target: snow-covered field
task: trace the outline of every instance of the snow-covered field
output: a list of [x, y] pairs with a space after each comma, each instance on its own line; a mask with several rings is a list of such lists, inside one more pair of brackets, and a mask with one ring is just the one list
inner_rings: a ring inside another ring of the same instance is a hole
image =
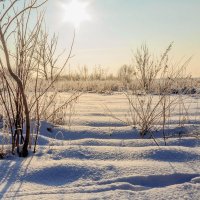
[[[4, 160], [0, 160], [0, 199], [65, 199], [69, 200], [94, 199], [109, 199], [118, 200], [129, 199], [134, 200], [141, 199], [152, 200], [161, 199], [200, 200], [200, 139], [190, 136], [180, 138], [176, 137], [167, 139], [167, 146], [165, 146], [162, 138], [157, 135], [156, 139], [160, 146], [158, 147], [152, 139], [141, 139], [138, 135], [137, 131], [107, 115], [105, 108], [105, 104], [118, 118], [125, 119], [128, 106], [126, 98], [121, 94], [108, 95], [92, 94], [84, 94], [80, 98], [70, 122], [66, 122], [66, 126], [61, 126], [51, 127], [51, 125], [44, 122], [41, 125], [41, 134], [39, 140], [39, 146], [35, 155], [32, 154], [26, 159], [10, 156]], [[185, 123], [184, 129], [187, 133], [196, 134], [200, 130], [198, 124], [200, 114], [198, 108], [198, 98], [188, 97], [185, 102], [190, 120]], [[178, 111], [174, 110], [168, 129], [168, 134], [176, 134], [180, 133], [180, 129], [177, 124], [180, 118]], [[50, 128], [48, 132], [47, 127]]]

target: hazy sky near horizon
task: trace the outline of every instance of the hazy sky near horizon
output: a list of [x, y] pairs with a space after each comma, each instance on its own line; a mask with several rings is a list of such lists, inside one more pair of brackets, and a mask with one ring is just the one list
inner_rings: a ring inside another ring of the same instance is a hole
[[[70, 65], [74, 67], [87, 65], [90, 69], [99, 65], [114, 72], [123, 64], [131, 64], [133, 53], [141, 44], [146, 43], [155, 55], [162, 53], [169, 44], [174, 40], [174, 46], [171, 54], [173, 61], [178, 61], [193, 56], [193, 58], [189, 66], [189, 70], [193, 76], [200, 76], [200, 16], [200, 0], [79, 0], [79, 2], [87, 2], [88, 4], [85, 9], [91, 19], [83, 21], [76, 30], [76, 39], [73, 52], [75, 56], [70, 60]], [[66, 11], [62, 8], [61, 3], [67, 5], [73, 0], [49, 0], [47, 7], [46, 22], [50, 33], [54, 32], [59, 33], [59, 46], [60, 50], [68, 47], [72, 38], [74, 27], [72, 23], [63, 20]]]

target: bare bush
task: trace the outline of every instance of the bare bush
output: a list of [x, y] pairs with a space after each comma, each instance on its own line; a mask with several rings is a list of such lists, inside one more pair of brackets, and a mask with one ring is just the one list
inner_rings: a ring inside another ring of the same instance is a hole
[[[160, 60], [154, 61], [146, 46], [142, 46], [141, 50], [138, 50], [135, 59], [137, 64], [135, 74], [141, 88], [145, 92], [141, 94], [137, 90], [133, 91], [133, 95], [126, 94], [129, 103], [131, 120], [131, 124], [133, 124], [139, 128], [141, 136], [143, 137], [147, 134], [157, 130], [162, 129], [163, 131], [163, 136], [165, 139], [165, 131], [164, 133], [166, 123], [174, 106], [178, 105], [185, 103], [179, 99], [182, 93], [176, 96], [171, 96], [172, 85], [176, 85], [178, 89], [180, 86], [180, 80], [185, 78], [184, 72], [186, 67], [190, 60], [189, 59], [181, 65], [175, 67], [170, 65], [168, 61], [168, 54], [172, 46], [171, 43], [166, 50], [161, 56]], [[157, 87], [156, 94], [151, 92], [153, 87]]]
[[[48, 1], [33, 0], [25, 1], [19, 5], [17, 0], [7, 2], [2, 11], [0, 18], [0, 49], [1, 53], [0, 62], [0, 74], [1, 82], [0, 99], [4, 113], [4, 117], [11, 133], [12, 149], [13, 154], [16, 146], [18, 155], [25, 157], [28, 155], [28, 147], [31, 146], [31, 125], [33, 120], [37, 127], [35, 142], [34, 141], [36, 147], [38, 135], [40, 120], [44, 117], [43, 114], [51, 105], [54, 101], [57, 94], [55, 91], [50, 97], [47, 92], [54, 90], [54, 85], [59, 78], [63, 70], [71, 57], [74, 38], [73, 38], [69, 53], [68, 53], [60, 67], [56, 66], [59, 56], [56, 56], [57, 39], [55, 36], [51, 39], [43, 29], [44, 25], [44, 13], [39, 11], [39, 8]], [[36, 14], [35, 22], [31, 21], [29, 17]], [[44, 106], [43, 101], [48, 95], [49, 97]]]
[[[170, 119], [173, 111], [176, 106], [179, 106], [180, 108], [184, 108], [184, 100], [183, 95], [185, 94], [181, 91], [174, 95], [172, 95], [172, 87], [181, 88], [183, 80], [189, 80], [185, 73], [185, 69], [189, 63], [190, 59], [186, 60], [186, 62], [178, 66], [175, 66], [169, 63], [168, 54], [172, 46], [171, 43], [162, 55], [161, 54], [160, 59], [154, 60], [152, 55], [147, 47], [148, 46], [142, 46], [140, 50], [139, 48], [135, 56], [134, 64], [137, 63], [134, 67], [133, 80], [137, 82], [137, 84], [133, 84], [133, 87], [128, 91], [124, 93], [128, 101], [129, 108], [127, 121], [122, 120], [118, 118], [111, 113], [109, 109], [107, 109], [110, 115], [114, 118], [120, 121], [129, 125], [135, 129], [138, 129], [141, 137], [148, 135], [153, 138], [156, 143], [158, 144], [155, 139], [153, 133], [158, 131], [162, 131], [163, 137], [166, 145], [165, 125], [166, 126]], [[187, 110], [179, 109], [182, 110], [184, 117], [187, 113]], [[179, 125], [181, 126], [185, 123], [181, 119]]]

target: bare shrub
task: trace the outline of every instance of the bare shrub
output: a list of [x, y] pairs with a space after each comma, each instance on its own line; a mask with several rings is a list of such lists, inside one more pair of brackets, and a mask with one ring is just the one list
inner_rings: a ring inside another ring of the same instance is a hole
[[[179, 89], [180, 81], [185, 77], [182, 73], [185, 69], [190, 60], [190, 59], [181, 65], [175, 67], [171, 67], [168, 61], [168, 54], [172, 46], [171, 43], [166, 50], [161, 56], [160, 60], [154, 61], [146, 46], [142, 46], [140, 51], [138, 49], [135, 59], [137, 64], [135, 74], [140, 86], [140, 90], [144, 91], [142, 94], [137, 91], [133, 91], [133, 95], [126, 94], [129, 103], [131, 124], [133, 124], [138, 127], [140, 131], [140, 135], [143, 137], [147, 134], [153, 131], [161, 129], [163, 130], [163, 136], [165, 139], [165, 131], [164, 133], [166, 123], [174, 106], [178, 105], [185, 103], [180, 100], [181, 92], [179, 95], [171, 97], [171, 86], [176, 85]], [[155, 86], [157, 89], [155, 94]], [[154, 91], [154, 93], [151, 92]]]
[[[21, 156], [26, 157], [28, 154], [28, 147], [31, 147], [31, 129], [32, 121], [35, 121], [36, 126], [39, 127], [40, 121], [43, 117], [43, 113], [49, 108], [56, 98], [57, 92], [54, 91], [54, 85], [59, 78], [63, 70], [71, 57], [74, 40], [74, 37], [69, 51], [62, 64], [58, 66], [57, 62], [61, 54], [57, 55], [56, 52], [57, 48], [57, 37], [50, 38], [43, 28], [44, 26], [44, 13], [39, 10], [40, 7], [48, 1], [33, 0], [25, 1], [19, 5], [17, 0], [7, 2], [1, 11], [0, 20], [0, 49], [1, 53], [0, 60], [0, 75], [1, 81], [0, 100], [4, 113], [4, 117], [11, 133], [12, 154], [17, 147], [17, 153]], [[35, 142], [35, 147], [37, 143], [38, 133], [39, 129], [37, 127]], [[30, 15], [36, 16], [35, 20], [30, 20]], [[53, 95], [49, 96], [49, 91], [53, 90]], [[48, 101], [45, 99], [48, 95]], [[43, 102], [45, 102], [45, 107]]]
[[[120, 121], [129, 125], [135, 129], [138, 129], [141, 137], [148, 135], [157, 143], [153, 133], [158, 131], [162, 131], [163, 137], [166, 145], [166, 139], [165, 128], [171, 117], [173, 111], [176, 106], [184, 107], [184, 101], [182, 96], [185, 95], [180, 91], [177, 95], [172, 95], [172, 87], [181, 88], [182, 81], [188, 78], [185, 73], [185, 69], [189, 63], [190, 59], [186, 60], [186, 62], [178, 66], [175, 66], [170, 63], [168, 57], [168, 53], [172, 47], [171, 43], [162, 55], [161, 54], [160, 59], [153, 60], [155, 59], [150, 52], [146, 45], [137, 50], [135, 57], [134, 63], [137, 63], [134, 67], [134, 76], [133, 81], [137, 81], [137, 82], [132, 89], [124, 93], [128, 101], [129, 108], [127, 121], [122, 120], [113, 115], [108, 108], [110, 116]], [[182, 114], [186, 115], [187, 110], [182, 110]], [[180, 126], [183, 125], [183, 120]]]

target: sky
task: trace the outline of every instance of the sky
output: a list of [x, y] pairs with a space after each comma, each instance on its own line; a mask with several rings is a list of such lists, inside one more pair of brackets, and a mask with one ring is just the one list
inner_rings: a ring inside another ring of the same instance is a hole
[[[194, 76], [200, 76], [200, 0], [79, 0], [79, 3], [86, 4], [84, 11], [88, 14], [89, 18], [82, 21], [76, 29], [76, 35], [73, 53], [74, 57], [70, 61], [70, 66], [75, 68], [86, 65], [91, 69], [98, 66], [101, 66], [110, 72], [114, 73], [124, 64], [131, 64], [134, 53], [138, 47], [145, 43], [147, 44], [154, 55], [160, 55], [167, 47], [171, 42], [175, 42], [171, 54], [172, 60], [178, 62], [192, 56], [192, 60], [187, 70]], [[72, 0], [49, 0], [46, 13], [46, 23], [50, 34], [54, 32], [59, 34], [59, 50], [68, 49], [73, 35], [74, 25], [70, 20], [66, 20], [67, 12], [63, 7], [69, 5]]]

